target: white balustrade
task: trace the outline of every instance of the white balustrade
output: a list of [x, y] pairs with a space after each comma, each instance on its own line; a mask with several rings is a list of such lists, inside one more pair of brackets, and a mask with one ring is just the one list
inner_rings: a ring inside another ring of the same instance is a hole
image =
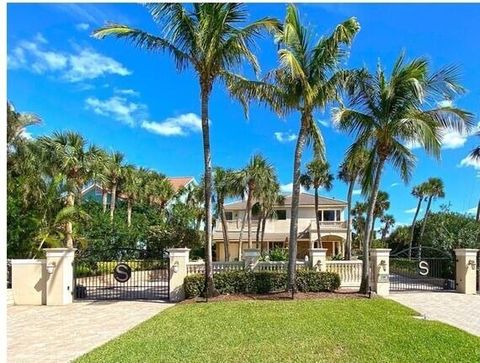
[[340, 260], [338, 261], [327, 261], [326, 266], [327, 272], [331, 272], [336, 273], [340, 276], [342, 288], [358, 288], [361, 282], [362, 262], [361, 260], [342, 261]]

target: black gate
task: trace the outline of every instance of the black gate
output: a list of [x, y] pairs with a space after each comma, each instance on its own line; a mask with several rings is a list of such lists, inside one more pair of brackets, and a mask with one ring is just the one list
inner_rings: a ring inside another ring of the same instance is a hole
[[390, 261], [390, 291], [411, 291], [415, 290], [426, 291], [451, 290], [455, 290], [455, 260], [454, 255], [442, 250], [430, 247], [419, 247], [412, 248], [411, 253], [407, 249], [391, 254]]
[[122, 248], [124, 249], [90, 250], [83, 251], [77, 254], [74, 264], [75, 288], [74, 293], [76, 299], [103, 300], [135, 300], [139, 299], [158, 300], [169, 300], [169, 281], [170, 273], [169, 258], [167, 252], [159, 252], [155, 253], [140, 249]]

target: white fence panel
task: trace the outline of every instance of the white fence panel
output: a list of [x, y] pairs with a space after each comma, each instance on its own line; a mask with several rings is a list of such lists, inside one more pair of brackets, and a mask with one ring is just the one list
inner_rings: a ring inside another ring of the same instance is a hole
[[341, 288], [356, 288], [360, 287], [361, 282], [362, 262], [361, 260], [352, 260], [350, 261], [327, 261], [326, 266], [327, 272], [333, 272], [339, 274], [341, 281]]

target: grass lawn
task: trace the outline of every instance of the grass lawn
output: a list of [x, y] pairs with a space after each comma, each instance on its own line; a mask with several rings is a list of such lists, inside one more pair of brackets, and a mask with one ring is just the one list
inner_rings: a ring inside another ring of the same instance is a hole
[[480, 339], [458, 329], [441, 323], [413, 318], [415, 312], [393, 301], [381, 299], [323, 299], [319, 300], [275, 301], [238, 301], [185, 304], [180, 304], [161, 313], [116, 339], [79, 358], [77, 362], [371, 362], [480, 362]]

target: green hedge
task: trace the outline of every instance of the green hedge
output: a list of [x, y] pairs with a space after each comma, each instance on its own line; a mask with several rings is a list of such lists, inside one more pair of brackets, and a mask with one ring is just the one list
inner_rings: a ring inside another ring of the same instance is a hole
[[[287, 286], [287, 273], [282, 271], [259, 271], [255, 272], [245, 271], [229, 271], [220, 273], [214, 275], [215, 287], [222, 294], [248, 293], [263, 294], [279, 291], [285, 291]], [[296, 281], [298, 290], [302, 292], [311, 292], [334, 291], [340, 287], [340, 278], [338, 274], [327, 272], [305, 271], [297, 271]], [[205, 279], [203, 274], [194, 274], [186, 277], [184, 281], [184, 286], [186, 297], [191, 298], [201, 295], [204, 288]]]

